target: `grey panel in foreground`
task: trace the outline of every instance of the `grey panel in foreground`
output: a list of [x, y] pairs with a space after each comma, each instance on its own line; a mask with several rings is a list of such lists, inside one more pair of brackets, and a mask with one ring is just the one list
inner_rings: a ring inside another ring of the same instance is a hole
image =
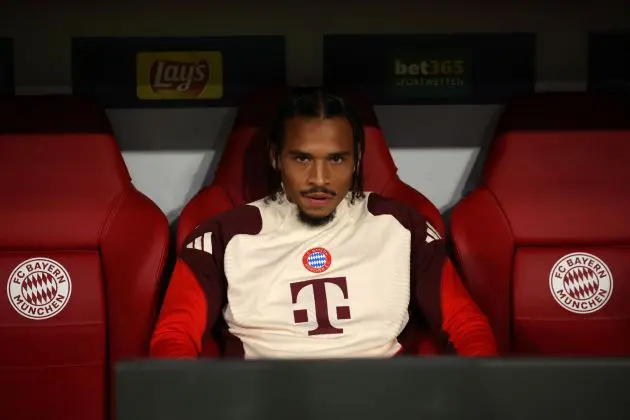
[[392, 360], [242, 362], [212, 361], [145, 361], [120, 364], [117, 370], [117, 420], [250, 419], [254, 420], [279, 419], [399, 419], [464, 420], [481, 419], [520, 420], [568, 418], [572, 420], [603, 420], [629, 418], [625, 402], [630, 384], [630, 360], [620, 359], [597, 360], [593, 359], [472, 360], [460, 358], [400, 358]]

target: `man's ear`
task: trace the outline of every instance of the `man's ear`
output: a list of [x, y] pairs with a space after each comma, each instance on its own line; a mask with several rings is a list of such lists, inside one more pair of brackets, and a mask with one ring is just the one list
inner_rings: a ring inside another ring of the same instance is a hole
[[273, 150], [270, 150], [269, 153], [269, 158], [270, 164], [274, 170], [278, 170], [278, 162]]

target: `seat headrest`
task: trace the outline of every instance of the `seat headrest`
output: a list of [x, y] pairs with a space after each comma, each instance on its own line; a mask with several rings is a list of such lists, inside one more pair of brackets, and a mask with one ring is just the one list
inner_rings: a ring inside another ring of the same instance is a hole
[[[0, 222], [0, 247], [10, 246], [14, 249], [34, 247], [43, 248], [69, 248], [76, 249], [95, 248], [109, 212], [113, 211], [117, 198], [131, 186], [131, 180], [113, 135], [109, 132], [101, 133], [83, 132], [85, 127], [105, 127], [101, 124], [108, 119], [103, 110], [97, 107], [79, 109], [77, 103], [68, 98], [59, 98], [58, 107], [53, 97], [22, 98], [16, 97], [15, 107], [11, 107], [9, 101], [2, 101], [1, 108], [0, 127], [6, 115], [12, 115], [20, 121], [15, 131], [3, 129], [0, 133], [0, 154], [2, 161], [0, 168], [0, 196], [5, 204]], [[27, 120], [32, 124], [33, 132], [27, 132]], [[44, 131], [43, 127], [48, 127], [51, 131]], [[23, 107], [33, 105], [27, 110]]]
[[71, 95], [20, 95], [16, 96], [0, 96], [0, 133], [113, 133], [109, 119], [103, 109], [94, 101], [88, 98]]
[[[230, 134], [216, 171], [214, 181], [225, 189], [236, 205], [258, 200], [268, 194], [267, 182], [271, 168], [268, 161], [267, 142], [271, 122], [280, 103], [285, 100], [293, 89], [286, 87], [259, 89], [248, 97], [239, 107], [232, 132]], [[365, 190], [381, 192], [397, 177], [397, 170], [384, 137], [379, 127], [372, 105], [361, 96], [353, 92], [338, 90], [340, 96], [352, 104], [363, 121], [366, 139], [364, 158], [364, 180]]]
[[630, 120], [628, 112], [630, 111], [630, 102], [628, 96], [609, 93], [575, 92], [541, 92], [526, 95], [516, 96], [507, 101], [498, 121], [496, 129], [497, 133], [515, 130], [571, 130], [594, 129], [619, 129], [630, 128]]
[[[587, 240], [592, 243], [630, 240], [630, 225], [627, 220], [630, 207], [630, 169], [626, 158], [630, 155], [630, 129], [619, 129], [613, 122], [621, 124], [621, 116], [630, 117], [626, 102], [622, 100], [563, 93], [544, 95], [549, 100], [534, 100], [519, 102], [514, 110], [507, 106], [505, 112], [511, 120], [497, 134], [490, 146], [484, 168], [483, 182], [492, 192], [503, 209], [517, 241], [522, 243], [563, 242], [567, 244]], [[531, 122], [527, 124], [527, 114], [530, 110]], [[605, 124], [606, 120], [612, 123], [608, 128]], [[606, 119], [606, 111], [612, 117]]]

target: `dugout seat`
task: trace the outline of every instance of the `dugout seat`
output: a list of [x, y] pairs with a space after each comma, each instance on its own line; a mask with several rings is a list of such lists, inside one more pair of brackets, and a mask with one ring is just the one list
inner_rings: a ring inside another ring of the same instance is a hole
[[453, 208], [450, 223], [450, 234], [457, 261], [469, 291], [489, 319], [496, 336], [500, 353], [505, 355], [592, 356], [630, 355], [630, 310], [627, 303], [630, 298], [630, 203], [630, 108], [626, 99], [609, 95], [576, 92], [572, 93], [541, 93], [515, 99], [507, 103], [488, 151], [480, 184]]
[[[176, 242], [178, 249], [187, 235], [204, 220], [214, 215], [243, 204], [263, 198], [268, 192], [267, 181], [270, 168], [266, 146], [266, 140], [270, 123], [276, 107], [291, 91], [287, 88], [268, 88], [257, 91], [244, 101], [239, 108], [234, 125], [219, 163], [212, 183], [200, 191], [183, 209], [178, 225]], [[444, 235], [444, 226], [438, 209], [424, 196], [400, 180], [397, 174], [397, 170], [371, 105], [353, 93], [349, 92], [343, 95], [354, 104], [365, 123], [364, 186], [366, 191], [372, 191], [404, 201], [425, 215], [441, 234]], [[417, 330], [411, 329], [406, 348], [425, 354], [433, 354], [437, 352], [435, 344], [425, 337], [421, 339], [417, 338]], [[204, 343], [204, 356], [217, 356], [220, 352], [213, 342]]]
[[98, 420], [113, 418], [113, 376], [115, 362], [147, 356], [149, 340], [155, 323], [160, 279], [168, 246], [168, 221], [156, 205], [133, 187], [104, 110], [89, 101], [70, 96], [7, 96], [0, 100], [0, 274], [7, 293], [0, 300], [0, 404], [3, 418], [14, 420], [45, 418], [49, 420], [85, 419]]

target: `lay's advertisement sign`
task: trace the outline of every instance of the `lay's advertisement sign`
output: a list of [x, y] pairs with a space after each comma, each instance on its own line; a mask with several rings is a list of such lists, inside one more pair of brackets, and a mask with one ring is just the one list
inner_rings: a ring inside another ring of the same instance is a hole
[[137, 98], [144, 100], [178, 100], [182, 99], [199, 100], [220, 100], [223, 96], [223, 76], [222, 55], [220, 51], [188, 51], [184, 52], [141, 52], [136, 55], [136, 82]]
[[239, 103], [242, 97], [258, 86], [267, 84], [285, 83], [285, 47], [284, 36], [232, 36], [226, 37], [182, 38], [77, 38], [72, 41], [73, 92], [80, 94], [94, 96], [107, 108], [201, 107], [233, 106]]
[[589, 34], [588, 71], [588, 90], [593, 91], [607, 92], [630, 93], [630, 31], [623, 32], [602, 32]]
[[394, 35], [327, 35], [324, 40], [324, 83], [351, 86], [367, 95], [375, 104], [412, 104], [469, 103], [497, 103], [514, 94], [534, 92], [535, 87], [536, 39], [534, 34], [465, 34], [409, 35], [398, 34]]
[[0, 38], [0, 93], [7, 93], [11, 94], [14, 93], [14, 63], [13, 40], [9, 38]]

